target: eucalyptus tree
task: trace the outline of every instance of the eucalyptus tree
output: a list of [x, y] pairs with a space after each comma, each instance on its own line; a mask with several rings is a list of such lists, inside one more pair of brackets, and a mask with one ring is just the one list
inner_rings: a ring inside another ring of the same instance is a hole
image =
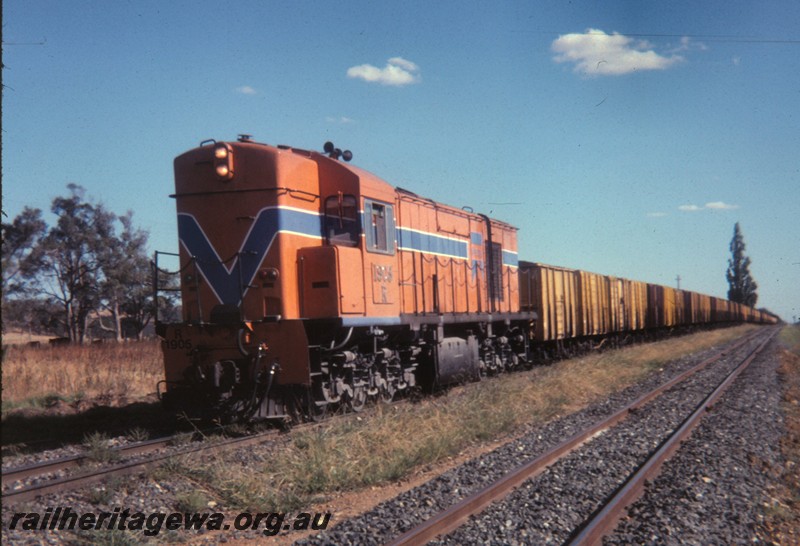
[[[50, 210], [56, 218], [55, 224], [48, 227], [42, 219], [41, 210], [27, 208], [12, 222], [3, 226], [3, 307], [13, 312], [14, 322], [19, 323], [28, 308], [31, 318], [27, 323], [43, 324], [39, 313], [33, 313], [37, 309], [58, 309], [55, 328], [52, 321], [46, 322], [52, 333], [67, 334], [72, 342], [82, 343], [92, 326], [111, 333], [119, 341], [123, 336], [123, 323], [131, 324], [137, 338], [152, 315], [150, 287], [151, 268], [147, 253], [148, 233], [134, 227], [131, 212], [119, 217], [100, 204], [88, 200], [82, 187], [70, 183], [69, 195], [53, 198]], [[122, 228], [118, 236], [117, 225]]]
[[84, 189], [78, 185], [69, 184], [70, 196], [56, 197], [52, 202], [51, 211], [57, 218], [56, 224], [52, 226], [31, 253], [33, 268], [30, 273], [35, 274], [38, 292], [57, 304], [63, 310], [61, 319], [72, 342], [82, 343], [86, 335], [91, 314], [99, 307], [101, 298], [100, 286], [103, 278], [103, 257], [113, 244], [115, 215], [105, 209], [104, 205], [88, 203], [84, 198]]
[[42, 218], [42, 210], [26, 207], [11, 223], [2, 222], [2, 295], [4, 303], [9, 296], [20, 294], [26, 290], [25, 276], [29, 265], [29, 257], [32, 251], [47, 230], [46, 224]]

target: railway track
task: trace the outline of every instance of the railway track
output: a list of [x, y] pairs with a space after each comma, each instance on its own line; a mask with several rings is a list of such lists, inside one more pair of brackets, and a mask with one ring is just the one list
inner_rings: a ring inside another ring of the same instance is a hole
[[89, 435], [98, 434], [111, 438], [124, 438], [133, 435], [144, 434], [143, 438], [157, 438], [177, 433], [194, 431], [191, 423], [173, 413], [167, 412], [157, 400], [133, 402], [127, 405], [115, 406], [105, 400], [87, 400], [86, 404], [97, 404], [90, 407], [70, 407], [66, 414], [46, 409], [42, 412], [29, 415], [13, 413], [4, 418], [4, 429], [2, 450], [4, 459], [9, 458], [32, 456], [45, 451], [67, 450], [81, 445]]
[[[565, 542], [569, 544], [599, 544], [605, 534], [612, 530], [628, 506], [641, 495], [646, 480], [652, 480], [665, 460], [672, 456], [707, 411], [723, 394], [736, 378], [755, 358], [778, 331], [773, 329], [767, 334], [758, 332], [706, 359], [694, 367], [632, 402], [610, 416], [572, 436], [555, 447], [505, 475], [501, 478], [390, 541], [391, 546], [424, 544], [453, 532], [492, 504], [507, 496], [511, 491], [546, 471], [551, 466], [594, 439], [606, 433], [630, 416], [635, 414], [653, 400], [725, 356], [747, 347], [739, 363], [724, 379], [667, 438], [657, 442], [657, 447], [631, 472], [630, 476], [583, 521], [579, 523]], [[458, 543], [456, 539], [442, 541], [448, 543]], [[750, 348], [756, 341], [757, 346]]]
[[[502, 479], [493, 483], [389, 542], [391, 546], [406, 546], [426, 544], [438, 536], [445, 535], [462, 525], [469, 518], [479, 513], [494, 502], [504, 497], [512, 490], [528, 480], [537, 476], [554, 463], [619, 423], [657, 397], [726, 355], [752, 341], [757, 333], [706, 359], [696, 366], [646, 394], [605, 419], [571, 437], [554, 448], [505, 475]], [[567, 542], [578, 545], [599, 544], [603, 537], [616, 523], [622, 515], [624, 509], [641, 494], [646, 479], [652, 479], [664, 461], [672, 455], [697, 424], [709, 407], [720, 398], [734, 380], [753, 360], [778, 331], [773, 330], [768, 336], [761, 333], [759, 343], [708, 397], [704, 399], [682, 425], [663, 442], [615, 493], [580, 526], [580, 531]]]
[[[424, 544], [462, 544], [466, 543], [511, 544], [565, 543], [582, 528], [585, 522], [646, 458], [673, 430], [680, 428], [683, 418], [696, 409], [732, 369], [764, 343], [767, 335], [776, 332], [761, 329], [714, 353], [710, 351], [671, 364], [672, 372], [658, 373], [644, 381], [580, 411], [557, 419], [493, 451], [455, 468], [323, 533], [301, 540], [300, 544]], [[757, 370], [748, 375], [747, 385], [764, 392], [763, 384], [775, 380], [772, 358], [760, 358]], [[772, 434], [775, 413], [753, 412], [770, 420], [759, 429]], [[775, 383], [767, 391], [773, 399], [780, 391]], [[752, 376], [773, 378], [762, 382], [754, 381]], [[739, 468], [750, 468], [746, 462]], [[742, 391], [740, 380], [736, 390]]]
[[612, 531], [623, 515], [625, 509], [642, 495], [646, 480], [653, 480], [658, 474], [661, 467], [680, 447], [697, 426], [703, 417], [723, 395], [733, 383], [736, 378], [749, 366], [777, 332], [775, 331], [767, 337], [732, 371], [726, 377], [713, 392], [709, 394], [683, 422], [681, 426], [665, 439], [658, 449], [652, 452], [645, 462], [638, 467], [624, 484], [596, 510], [569, 542], [569, 544], [584, 546], [600, 544], [604, 536]]
[[[188, 448], [181, 448], [187, 436], [198, 436], [205, 439], [209, 433], [225, 432], [224, 426], [213, 429], [179, 433], [172, 435], [110, 448], [107, 453], [109, 461], [125, 461], [117, 464], [109, 464], [81, 472], [80, 469], [90, 467], [96, 459], [89, 453], [68, 456], [7, 469], [2, 472], [2, 501], [4, 505], [26, 501], [48, 494], [63, 492], [102, 482], [111, 478], [127, 475], [154, 467], [172, 458], [189, 454], [210, 453], [243, 448], [269, 441], [281, 432], [276, 427], [259, 433], [216, 441], [206, 441]], [[292, 428], [297, 429], [318, 425], [313, 422], [296, 425]], [[330, 416], [328, 420], [339, 418], [345, 414], [337, 413]], [[147, 457], [139, 457], [164, 450], [170, 451]], [[394, 403], [403, 403], [403, 399]]]
[[[240, 448], [265, 442], [274, 437], [279, 432], [275, 429], [257, 434], [211, 442], [205, 442], [193, 447], [172, 450], [168, 452], [80, 472], [70, 473], [76, 469], [88, 466], [92, 461], [92, 457], [86, 454], [71, 456], [10, 469], [2, 473], [2, 485], [4, 489], [2, 496], [3, 504], [27, 501], [46, 494], [63, 492], [98, 483], [113, 477], [128, 475], [153, 467], [171, 458], [189, 454], [208, 453]], [[181, 434], [117, 447], [110, 450], [114, 460], [127, 459], [164, 450], [175, 444]], [[24, 486], [25, 480], [34, 482]]]

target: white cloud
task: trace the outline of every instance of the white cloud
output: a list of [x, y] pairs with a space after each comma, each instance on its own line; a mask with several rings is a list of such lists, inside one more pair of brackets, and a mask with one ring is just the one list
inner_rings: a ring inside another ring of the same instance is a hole
[[721, 201], [716, 202], [710, 202], [705, 204], [705, 208], [709, 209], [718, 210], [732, 210], [740, 208], [738, 205], [728, 204]]
[[416, 64], [401, 57], [393, 57], [388, 60], [388, 64], [398, 66], [409, 72], [418, 72], [419, 68]]
[[[570, 62], [575, 64], [574, 71], [588, 75], [622, 75], [641, 70], [664, 70], [684, 59], [675, 53], [668, 57], [660, 55], [653, 50], [651, 44], [643, 40], [636, 40], [617, 33], [607, 34], [602, 30], [588, 29], [584, 34], [574, 33], [559, 36], [550, 47], [556, 53], [555, 62]], [[688, 47], [688, 42], [682, 41], [682, 47]]]
[[417, 83], [421, 80], [418, 65], [401, 57], [393, 57], [388, 60], [386, 65], [383, 69], [367, 64], [353, 66], [347, 70], [347, 77], [352, 78], [360, 79], [372, 83], [378, 83], [382, 85], [401, 86]]
[[325, 117], [327, 122], [332, 123], [346, 124], [355, 123], [355, 120], [352, 119], [345, 116], [336, 117], [332, 116]]
[[708, 47], [704, 43], [695, 41], [688, 37], [682, 37], [678, 46], [673, 48], [669, 50], [670, 55], [671, 54], [687, 51], [697, 50], [702, 51], [707, 51]]
[[721, 201], [711, 202], [707, 203], [702, 207], [693, 204], [687, 205], [682, 205], [678, 207], [679, 210], [687, 212], [694, 212], [704, 210], [732, 210], [740, 208], [738, 205], [729, 204]]
[[248, 95], [255, 95], [257, 94], [257, 90], [251, 86], [245, 85], [246, 86], [241, 86], [237, 88], [236, 89], [237, 92], [241, 94]]

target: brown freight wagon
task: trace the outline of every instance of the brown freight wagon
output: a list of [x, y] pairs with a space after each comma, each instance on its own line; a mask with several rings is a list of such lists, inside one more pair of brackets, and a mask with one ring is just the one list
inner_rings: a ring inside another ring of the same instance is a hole
[[611, 320], [609, 307], [608, 282], [604, 276], [586, 271], [576, 270], [578, 278], [579, 300], [579, 313], [581, 326], [580, 335], [587, 336], [601, 335], [608, 332]]
[[675, 290], [661, 285], [647, 284], [648, 300], [647, 324], [648, 328], [656, 328], [671, 327], [676, 325], [676, 319]]
[[622, 327], [623, 331], [635, 331], [642, 330], [646, 327], [647, 299], [647, 284], [640, 281], [634, 281], [626, 279], [619, 279], [622, 285], [621, 302], [624, 318]]
[[731, 307], [732, 303], [727, 300], [720, 298], [711, 298], [711, 320], [716, 323], [722, 323], [732, 321], [732, 316]]
[[691, 291], [683, 291], [684, 307], [685, 318], [684, 323], [686, 325], [698, 324], [700, 312], [699, 309], [700, 305], [699, 298], [699, 294]]
[[530, 262], [519, 262], [520, 292], [520, 305], [522, 311], [535, 311], [538, 316], [535, 331], [535, 338], [539, 341], [555, 341], [578, 336], [577, 271], [565, 268]]
[[711, 297], [703, 294], [697, 294], [698, 300], [698, 308], [697, 312], [698, 322], [702, 324], [709, 323], [711, 322]]
[[674, 302], [674, 322], [669, 326], [685, 326], [688, 322], [687, 315], [686, 310], [687, 312], [686, 300], [684, 295], [684, 291], [665, 287], [665, 293], [672, 291]]
[[622, 284], [622, 279], [611, 276], [604, 276], [608, 286], [609, 306], [609, 333], [624, 331], [624, 308]]

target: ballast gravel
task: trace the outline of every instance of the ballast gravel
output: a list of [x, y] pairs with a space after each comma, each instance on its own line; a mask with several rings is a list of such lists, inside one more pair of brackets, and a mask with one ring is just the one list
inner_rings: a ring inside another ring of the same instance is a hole
[[606, 538], [605, 544], [718, 544], [723, 545], [764, 543], [761, 527], [763, 508], [770, 503], [764, 492], [771, 478], [778, 476], [782, 463], [779, 445], [784, 431], [782, 415], [778, 410], [781, 396], [775, 353], [771, 351], [751, 365], [684, 444], [675, 457], [665, 464], [661, 473], [647, 488], [645, 495], [629, 508], [629, 519], [622, 521], [612, 536]]
[[[646, 523], [634, 518], [616, 539], [618, 544], [665, 543], [730, 544], [729, 540], [757, 541], [758, 511], [765, 483], [758, 460], [777, 466], [781, 455], [775, 450], [782, 431], [775, 352], [767, 348], [714, 411], [715, 417], [727, 426], [707, 425], [708, 435], [695, 435], [707, 451], [701, 455], [689, 455], [694, 464], [677, 463], [673, 478], [666, 477], [670, 504], [656, 497], [640, 509], [648, 518]], [[436, 544], [563, 544], [575, 529], [628, 476], [630, 469], [647, 455], [670, 429], [676, 427], [736, 364], [730, 355], [654, 401], [627, 420], [556, 463], [538, 477], [528, 482]], [[305, 545], [334, 544], [383, 544], [469, 495], [508, 472], [702, 360], [710, 351], [673, 362], [662, 372], [591, 407], [552, 423], [376, 507], [371, 511], [297, 543]], [[679, 499], [700, 493], [707, 516], [698, 517], [697, 506]], [[751, 410], [734, 414], [722, 411], [733, 403]], [[705, 465], [711, 459], [723, 466], [719, 475]], [[735, 464], [730, 462], [728, 453], [738, 453]], [[706, 521], [711, 514], [717, 520], [712, 526]], [[690, 485], [701, 488], [696, 494]]]

